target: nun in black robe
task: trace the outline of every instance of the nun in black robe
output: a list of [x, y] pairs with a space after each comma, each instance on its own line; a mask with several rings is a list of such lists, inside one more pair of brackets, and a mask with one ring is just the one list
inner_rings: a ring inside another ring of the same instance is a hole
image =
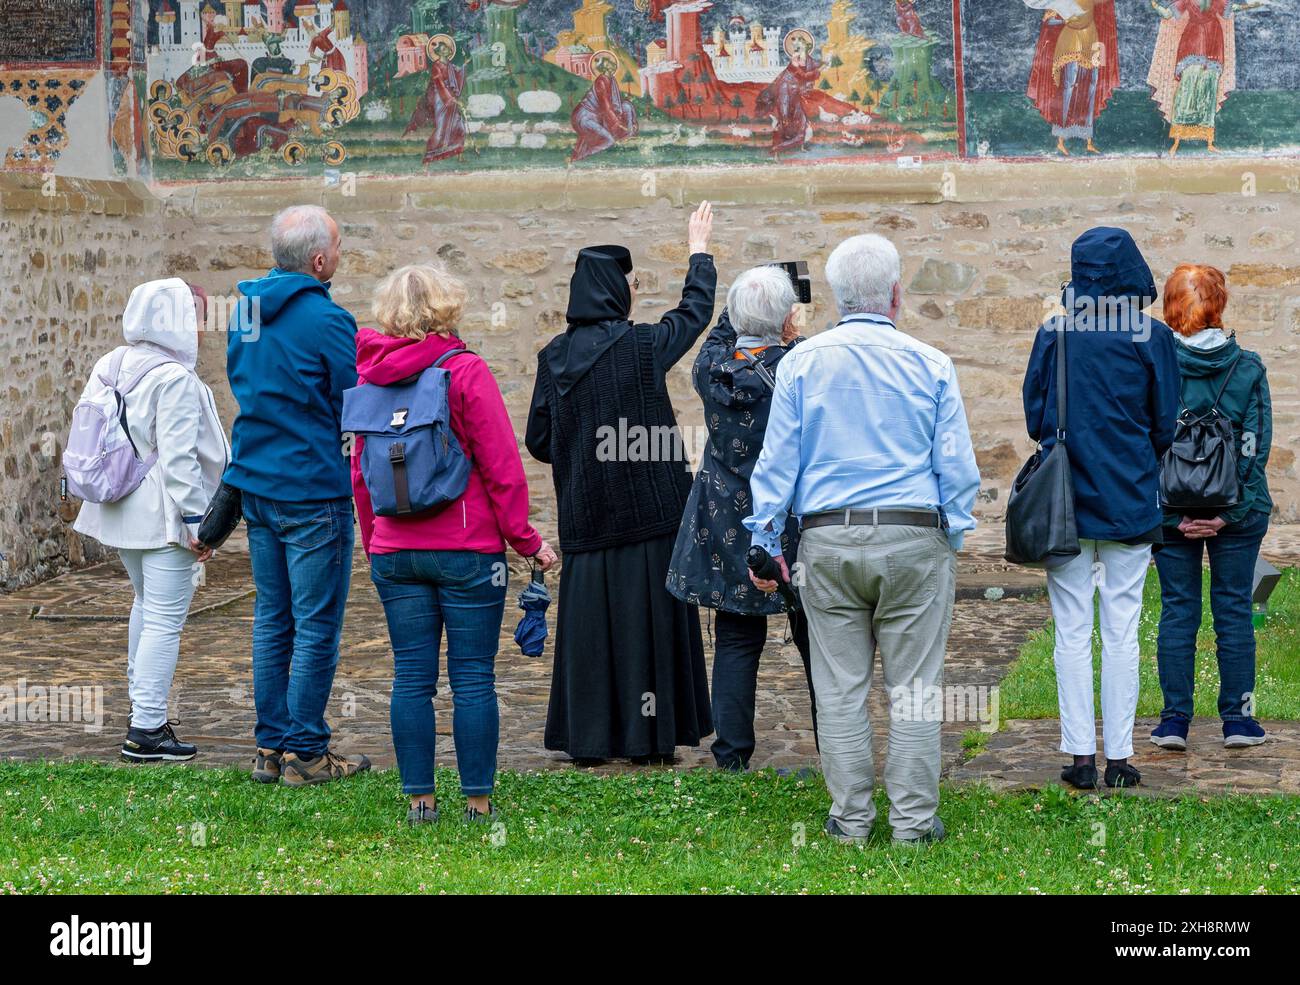
[[676, 745], [698, 745], [712, 730], [705, 661], [697, 609], [674, 598], [664, 587], [674, 543], [692, 483], [690, 463], [667, 392], [666, 373], [691, 349], [712, 319], [717, 275], [709, 253], [692, 254], [680, 303], [653, 325], [630, 322], [632, 257], [624, 247], [600, 246], [580, 251], [570, 287], [566, 330], [541, 350], [525, 442], [532, 456], [551, 465], [557, 500], [561, 570], [554, 667], [544, 741], [546, 749], [562, 751], [581, 762], [627, 757], [639, 762], [671, 760]]

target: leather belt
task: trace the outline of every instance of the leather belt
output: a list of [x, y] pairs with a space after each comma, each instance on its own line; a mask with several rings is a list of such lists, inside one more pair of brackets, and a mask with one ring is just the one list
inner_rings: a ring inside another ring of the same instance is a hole
[[926, 510], [889, 509], [847, 509], [808, 515], [801, 518], [801, 528], [807, 528], [838, 525], [843, 526], [870, 526], [893, 525], [916, 526], [942, 529], [946, 526], [942, 512]]

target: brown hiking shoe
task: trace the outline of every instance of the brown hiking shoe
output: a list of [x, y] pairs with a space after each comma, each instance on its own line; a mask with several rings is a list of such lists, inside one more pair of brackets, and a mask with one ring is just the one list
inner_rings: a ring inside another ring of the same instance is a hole
[[257, 749], [251, 776], [253, 780], [262, 783], [276, 783], [280, 779], [281, 773], [282, 751], [259, 747]]
[[285, 753], [281, 761], [281, 773], [280, 782], [285, 785], [300, 786], [323, 783], [347, 777], [369, 769], [371, 764], [368, 758], [363, 755], [356, 759], [350, 759], [327, 750], [324, 754], [314, 759], [308, 760], [301, 759], [295, 753]]

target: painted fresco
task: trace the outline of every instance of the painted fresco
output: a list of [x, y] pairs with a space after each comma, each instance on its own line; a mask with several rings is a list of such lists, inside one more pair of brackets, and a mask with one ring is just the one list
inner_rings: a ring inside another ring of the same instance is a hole
[[337, 0], [278, 3], [201, 0], [150, 0], [148, 23], [146, 115], [154, 174], [179, 179], [214, 170], [235, 176], [325, 168], [397, 173], [498, 168], [784, 162], [863, 159], [914, 160], [953, 157], [960, 151], [951, 0], [766, 0], [762, 3], [692, 0]]
[[970, 155], [1017, 156], [1061, 155], [1297, 152], [1300, 148], [1300, 69], [1294, 54], [1300, 45], [1300, 2], [1288, 0], [962, 0], [962, 31], [966, 149]]
[[1295, 154], [1300, 151], [1300, 0], [4, 0], [5, 23], [0, 35], [0, 85], [30, 116], [31, 132], [5, 152], [4, 168], [54, 168], [70, 146], [65, 114], [102, 72], [108, 76], [107, 142], [119, 174], [144, 169], [162, 180], [348, 171], [397, 174], [504, 169], [877, 162], [893, 166], [964, 157], [1020, 158], [1117, 155]]
[[18, 145], [0, 149], [5, 170], [46, 170], [55, 166], [69, 145], [67, 114], [97, 72], [102, 54], [102, 8], [96, 0], [5, 0], [0, 9], [0, 96], [20, 101], [30, 120], [30, 128]]

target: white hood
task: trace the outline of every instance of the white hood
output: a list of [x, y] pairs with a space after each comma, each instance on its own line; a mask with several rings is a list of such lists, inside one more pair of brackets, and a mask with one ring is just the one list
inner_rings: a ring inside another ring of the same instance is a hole
[[198, 317], [193, 295], [187, 283], [179, 278], [169, 278], [142, 283], [132, 291], [123, 318], [123, 335], [128, 344], [147, 343], [173, 356], [188, 369], [194, 370], [197, 362], [198, 348]]

